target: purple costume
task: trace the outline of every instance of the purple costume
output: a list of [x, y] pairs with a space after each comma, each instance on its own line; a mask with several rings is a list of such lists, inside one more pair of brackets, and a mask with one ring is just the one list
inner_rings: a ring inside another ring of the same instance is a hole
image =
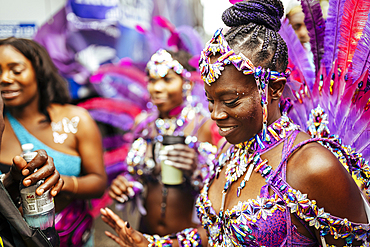
[[[311, 201], [302, 193], [293, 189], [286, 181], [286, 172], [287, 158], [298, 148], [310, 142], [321, 141], [326, 144], [332, 152], [342, 151], [340, 145], [333, 141], [316, 138], [305, 141], [293, 147], [293, 143], [299, 131], [297, 125], [290, 123], [292, 127], [282, 135], [274, 126], [282, 119], [269, 126], [268, 133], [271, 139], [270, 143], [262, 142], [262, 132], [251, 139], [256, 139], [255, 152], [261, 154], [275, 147], [283, 141], [282, 161], [274, 171], [266, 161], [259, 159], [253, 171], [260, 173], [266, 180], [266, 184], [261, 189], [260, 194], [256, 199], [240, 202], [232, 208], [217, 213], [208, 197], [208, 191], [213, 179], [217, 178], [225, 162], [223, 153], [215, 165], [215, 171], [205, 183], [196, 204], [199, 218], [208, 235], [208, 243], [213, 246], [320, 246], [312, 232], [307, 228], [312, 235], [312, 239], [306, 237], [299, 233], [291, 221], [291, 212], [305, 225], [305, 221], [319, 229], [322, 236], [329, 234], [340, 237], [346, 237], [348, 245], [355, 239], [367, 242], [369, 224], [358, 224], [350, 222], [346, 219], [341, 219], [324, 212], [324, 208], [318, 208], [315, 201]], [[237, 152], [236, 145], [229, 148], [226, 153]], [[349, 161], [350, 157], [343, 153], [343, 157]], [[269, 188], [274, 192], [270, 196]], [[274, 131], [277, 135], [271, 135]]]

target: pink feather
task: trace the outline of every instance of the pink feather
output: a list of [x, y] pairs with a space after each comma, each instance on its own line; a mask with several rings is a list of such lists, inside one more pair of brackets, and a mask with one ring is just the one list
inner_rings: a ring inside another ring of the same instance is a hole
[[171, 33], [175, 32], [175, 26], [168, 20], [164, 17], [162, 16], [155, 16], [154, 18], [153, 16], [153, 21], [158, 25], [169, 30]]
[[230, 3], [233, 4], [244, 1], [242, 0], [229, 0]]
[[339, 69], [340, 67], [345, 74], [349, 64], [352, 60], [353, 55], [356, 49], [357, 44], [361, 36], [362, 32], [367, 20], [370, 8], [370, 0], [347, 0], [344, 5], [344, 9], [342, 22], [340, 28], [340, 35], [339, 44], [338, 59]]

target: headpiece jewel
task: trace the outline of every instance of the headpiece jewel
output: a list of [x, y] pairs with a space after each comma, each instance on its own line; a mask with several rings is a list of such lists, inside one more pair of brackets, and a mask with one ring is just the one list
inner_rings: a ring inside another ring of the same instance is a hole
[[159, 49], [156, 53], [153, 54], [150, 60], [147, 64], [146, 69], [148, 72], [150, 77], [157, 79], [165, 77], [170, 69], [173, 69], [176, 73], [184, 78], [190, 78], [190, 72], [187, 71], [178, 61], [173, 59], [170, 53], [163, 49]]
[[[206, 48], [201, 52], [201, 56], [199, 62], [199, 66], [202, 78], [204, 82], [210, 85], [218, 79], [221, 74], [221, 71], [224, 70], [224, 66], [232, 64], [240, 71], [241, 71], [246, 75], [254, 74], [258, 76], [264, 74], [260, 71], [264, 70], [261, 66], [257, 67], [254, 66], [250, 59], [249, 59], [241, 53], [237, 54], [231, 49], [222, 33], [222, 28], [219, 28], [214, 34], [211, 40], [206, 44]], [[285, 77], [287, 78], [290, 74], [290, 69], [285, 72], [269, 71], [268, 79], [275, 80], [280, 77]], [[218, 52], [221, 55], [213, 65], [210, 61], [210, 57], [216, 55]]]
[[[266, 135], [267, 131], [267, 119], [268, 111], [267, 107], [268, 103], [268, 85], [270, 80], [275, 80], [281, 77], [287, 78], [290, 74], [290, 70], [288, 69], [284, 72], [271, 71], [269, 68], [265, 69], [260, 66], [256, 67], [253, 64], [250, 59], [249, 59], [241, 53], [237, 54], [231, 48], [226, 41], [221, 29], [217, 30], [210, 41], [206, 44], [206, 48], [202, 51], [200, 60], [199, 61], [199, 67], [203, 81], [209, 85], [209, 86], [218, 79], [226, 65], [233, 64], [238, 71], [242, 71], [244, 75], [254, 75], [257, 86], [261, 99], [261, 104], [263, 111], [263, 125], [262, 129], [263, 137], [262, 135], [264, 141], [269, 141], [268, 135]], [[218, 52], [221, 55], [213, 65], [210, 61], [211, 56], [215, 56]]]

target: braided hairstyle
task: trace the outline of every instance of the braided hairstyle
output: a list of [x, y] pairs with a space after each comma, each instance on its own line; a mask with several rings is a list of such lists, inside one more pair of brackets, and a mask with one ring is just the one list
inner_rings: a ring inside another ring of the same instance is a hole
[[222, 20], [227, 26], [231, 27], [225, 35], [225, 38], [231, 48], [244, 54], [250, 59], [256, 67], [259, 66], [269, 68], [274, 71], [285, 72], [288, 62], [288, 50], [285, 42], [281, 37], [278, 32], [281, 26], [280, 20], [283, 16], [284, 10], [283, 6], [280, 0], [250, 0], [237, 3], [225, 10], [222, 16]]

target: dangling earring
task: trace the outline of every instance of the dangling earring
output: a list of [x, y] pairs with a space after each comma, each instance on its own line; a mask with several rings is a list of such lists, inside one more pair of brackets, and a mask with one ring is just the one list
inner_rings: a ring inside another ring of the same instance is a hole
[[257, 86], [261, 100], [262, 112], [263, 115], [262, 136], [263, 141], [270, 141], [270, 139], [268, 135], [267, 134], [267, 129], [268, 109], [267, 107], [268, 103], [268, 87], [270, 76], [270, 69], [265, 70], [265, 69], [259, 66], [255, 70], [255, 78]]
[[185, 98], [190, 95], [191, 89], [192, 87], [190, 82], [189, 81], [185, 81], [182, 86], [182, 93], [184, 98]]

